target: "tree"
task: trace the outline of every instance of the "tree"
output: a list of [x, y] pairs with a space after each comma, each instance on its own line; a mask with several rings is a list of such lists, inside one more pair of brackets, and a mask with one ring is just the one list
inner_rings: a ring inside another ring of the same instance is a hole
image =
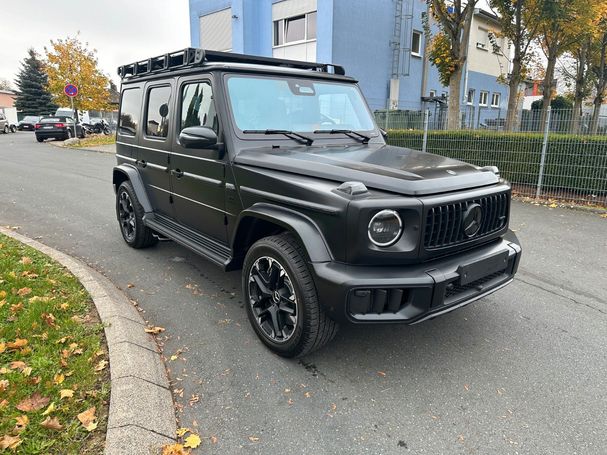
[[594, 84], [595, 95], [593, 101], [593, 112], [590, 127], [591, 134], [596, 134], [598, 130], [598, 122], [600, 113], [600, 109], [607, 96], [607, 27], [603, 27], [604, 32], [594, 44], [591, 58], [590, 69], [594, 80]]
[[543, 0], [541, 11], [542, 26], [540, 40], [540, 45], [547, 59], [546, 72], [542, 86], [543, 90], [541, 122], [545, 123], [548, 107], [553, 96], [555, 70], [558, 57], [585, 37], [587, 31], [596, 19], [596, 6], [600, 4], [603, 0]]
[[15, 101], [15, 106], [23, 115], [46, 115], [54, 113], [57, 107], [53, 102], [52, 97], [47, 88], [48, 81], [44, 66], [34, 49], [30, 48], [28, 51], [28, 56], [22, 61], [20, 70], [17, 76], [15, 83], [17, 87], [17, 95]]
[[109, 80], [99, 69], [95, 50], [88, 50], [88, 43], [81, 43], [78, 36], [64, 39], [52, 40], [50, 48], [45, 48], [47, 63], [48, 83], [50, 91], [58, 102], [68, 104], [68, 99], [64, 92], [64, 88], [67, 83], [76, 85], [79, 91], [74, 100], [74, 108], [77, 115], [77, 110], [103, 110], [109, 108], [110, 99]]
[[0, 90], [5, 90], [9, 91], [12, 90], [12, 86], [9, 80], [1, 78], [0, 81]]
[[[437, 22], [440, 30], [431, 42], [429, 59], [438, 69], [441, 82], [449, 87], [448, 120], [448, 129], [460, 129], [461, 84], [463, 69], [466, 63], [471, 24], [475, 6], [478, 0], [468, 0], [464, 6], [461, 0], [426, 0], [431, 10], [432, 15]], [[426, 31], [430, 36], [430, 27], [426, 26]]]
[[[512, 131], [517, 124], [520, 84], [526, 77], [530, 61], [532, 57], [532, 49], [531, 44], [537, 39], [541, 24], [539, 14], [542, 0], [489, 0], [490, 7], [496, 11], [501, 27], [500, 35], [508, 39], [512, 47], [511, 71], [508, 80], [509, 89], [508, 108], [505, 127], [506, 131]], [[507, 59], [511, 57], [500, 50]]]
[[[573, 107], [573, 102], [567, 97], [560, 95], [556, 95], [550, 102], [550, 107], [554, 110], [571, 110]], [[543, 100], [539, 99], [532, 102], [531, 107], [532, 110], [541, 110], [543, 106]]]

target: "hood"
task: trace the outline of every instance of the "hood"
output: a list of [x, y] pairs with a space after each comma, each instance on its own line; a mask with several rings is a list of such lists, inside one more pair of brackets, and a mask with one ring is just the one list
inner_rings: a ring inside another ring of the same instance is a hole
[[243, 165], [260, 167], [326, 179], [341, 183], [348, 181], [356, 181], [364, 183], [368, 187], [413, 196], [418, 196], [472, 188], [499, 183], [499, 177], [492, 172], [457, 160], [410, 149], [380, 144], [305, 147], [301, 146], [275, 148], [267, 147], [244, 149], [235, 157], [234, 162]]

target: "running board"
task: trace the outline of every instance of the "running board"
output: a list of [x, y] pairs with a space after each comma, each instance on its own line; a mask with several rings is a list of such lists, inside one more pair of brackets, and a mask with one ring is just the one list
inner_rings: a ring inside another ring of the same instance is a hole
[[146, 213], [143, 218], [145, 225], [159, 234], [168, 238], [180, 244], [211, 261], [226, 270], [231, 262], [232, 258], [230, 249], [215, 240], [201, 234], [183, 226], [164, 216], [152, 213]]

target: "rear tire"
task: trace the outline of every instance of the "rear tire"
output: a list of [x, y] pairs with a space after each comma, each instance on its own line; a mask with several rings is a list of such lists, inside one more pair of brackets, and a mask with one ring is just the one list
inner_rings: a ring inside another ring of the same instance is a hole
[[12, 133], [16, 133], [17, 129], [16, 126], [12, 125], [10, 127], [10, 132]]
[[37, 136], [36, 135], [36, 140], [40, 143], [44, 141], [44, 138]]
[[153, 231], [146, 226], [143, 222], [144, 210], [137, 198], [136, 194], [130, 181], [128, 180], [119, 185], [116, 195], [116, 212], [122, 236], [128, 245], [136, 249], [145, 248], [156, 244], [159, 240], [153, 235]]
[[338, 331], [338, 324], [327, 316], [320, 304], [314, 282], [307, 264], [307, 255], [304, 249], [291, 233], [286, 233], [260, 239], [249, 250], [245, 258], [242, 274], [243, 295], [249, 321], [260, 340], [270, 349], [277, 354], [284, 357], [300, 357], [320, 348], [330, 341]]

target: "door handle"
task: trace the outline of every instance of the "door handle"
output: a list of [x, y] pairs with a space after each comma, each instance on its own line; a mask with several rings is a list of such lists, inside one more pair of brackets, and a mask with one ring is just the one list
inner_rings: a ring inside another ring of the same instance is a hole
[[179, 169], [175, 169], [171, 170], [171, 173], [177, 177], [175, 178], [179, 178], [183, 177], [184, 173], [184, 172]]
[[143, 168], [145, 168], [147, 164], [145, 160], [138, 160], [137, 159], [136, 164], [142, 167]]

